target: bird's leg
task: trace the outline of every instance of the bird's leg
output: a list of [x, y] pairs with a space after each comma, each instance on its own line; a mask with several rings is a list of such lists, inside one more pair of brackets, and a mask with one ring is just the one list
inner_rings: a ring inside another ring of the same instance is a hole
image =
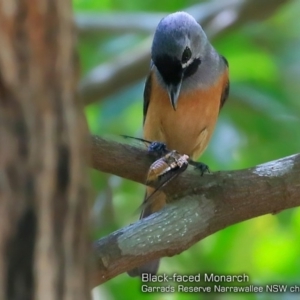
[[154, 154], [156, 156], [160, 158], [161, 157], [167, 154], [170, 151], [167, 148], [165, 143], [154, 141], [155, 142], [151, 142], [151, 143], [148, 147], [148, 151], [150, 154]]
[[205, 164], [201, 162], [197, 162], [192, 160], [189, 160], [189, 164], [195, 167], [195, 169], [196, 169], [200, 170], [201, 174], [202, 177], [203, 175], [203, 174], [207, 172], [207, 173], [211, 173], [210, 172], [208, 165]]

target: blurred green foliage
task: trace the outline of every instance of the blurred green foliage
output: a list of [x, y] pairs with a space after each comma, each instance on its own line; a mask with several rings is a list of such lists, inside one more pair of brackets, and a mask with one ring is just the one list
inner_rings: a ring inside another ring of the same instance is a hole
[[[299, 16], [300, 1], [294, 0], [284, 5], [269, 19], [257, 22], [250, 22], [217, 35], [212, 41], [216, 49], [228, 59], [230, 66], [231, 90], [229, 99], [221, 113], [212, 141], [201, 160], [208, 164], [212, 170], [238, 169], [245, 168], [300, 152], [300, 20]], [[202, 272], [214, 272], [218, 274], [249, 274], [252, 284], [263, 285], [272, 283], [293, 284], [300, 284], [300, 209], [294, 209], [275, 214], [261, 217], [229, 227], [209, 237], [195, 245], [187, 251], [175, 257], [162, 259], [160, 273], [192, 274]], [[95, 203], [92, 216], [94, 225], [93, 238], [96, 239], [137, 219], [137, 209], [143, 199], [144, 187], [138, 184], [91, 170], [91, 178], [95, 194]], [[116, 135], [125, 134], [135, 136], [142, 136], [142, 106], [143, 82], [138, 82], [129, 88], [98, 103], [92, 104], [86, 107], [86, 114], [91, 132], [101, 135]], [[128, 33], [124, 35], [108, 35], [79, 38], [79, 50], [81, 58], [83, 74], [117, 54], [127, 50], [147, 36]], [[121, 11], [125, 12], [144, 11], [173, 12], [200, 2], [190, 0], [166, 1], [73, 0], [74, 12]], [[141, 284], [138, 279], [129, 278], [126, 274], [122, 274], [96, 289], [95, 299], [205, 299], [209, 296], [202, 294], [141, 294]], [[297, 294], [210, 294], [209, 299], [299, 299]]]

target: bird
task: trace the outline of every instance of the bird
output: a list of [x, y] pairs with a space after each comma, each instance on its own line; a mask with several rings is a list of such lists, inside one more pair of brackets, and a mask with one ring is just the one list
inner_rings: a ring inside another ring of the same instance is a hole
[[[189, 156], [193, 160], [197, 160], [205, 150], [213, 133], [219, 114], [229, 94], [229, 69], [227, 60], [214, 49], [202, 28], [192, 16], [185, 12], [176, 12], [166, 16], [159, 22], [154, 35], [151, 51], [151, 57], [150, 72], [146, 80], [144, 91], [143, 116], [143, 133], [145, 140], [156, 141], [166, 144], [167, 148]], [[140, 218], [144, 218], [162, 209], [166, 202], [166, 196], [160, 191], [151, 202], [142, 212]], [[159, 259], [155, 259], [129, 271], [130, 276], [142, 276], [143, 273], [156, 274], [159, 266]], [[146, 187], [145, 199], [154, 192], [152, 187]]]

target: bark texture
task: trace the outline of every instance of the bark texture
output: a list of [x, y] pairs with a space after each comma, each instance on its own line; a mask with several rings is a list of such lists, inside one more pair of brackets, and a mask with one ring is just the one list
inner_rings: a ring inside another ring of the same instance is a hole
[[86, 154], [86, 128], [84, 118], [75, 95], [77, 82], [74, 46], [75, 39], [70, 1], [50, 0], [32, 0], [10, 1], [0, 0], [0, 193], [0, 299], [18, 300], [39, 299], [89, 299], [87, 265], [88, 249], [86, 229], [87, 225], [87, 201], [85, 168]]

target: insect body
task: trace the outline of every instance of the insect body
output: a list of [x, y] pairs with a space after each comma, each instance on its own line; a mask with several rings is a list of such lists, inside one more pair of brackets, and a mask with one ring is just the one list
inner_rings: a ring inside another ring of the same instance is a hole
[[147, 198], [145, 199], [145, 203], [149, 203], [149, 199], [152, 198], [155, 193], [176, 177], [181, 173], [187, 169], [189, 161], [189, 156], [184, 154], [185, 155], [180, 154], [175, 150], [169, 152], [164, 156], [157, 160], [150, 166], [147, 177], [146, 184], [155, 184], [156, 188], [152, 194]]
[[164, 185], [171, 180], [174, 176], [175, 175], [177, 175], [182, 172], [187, 168], [189, 156], [180, 154], [175, 150], [173, 150], [161, 158], [155, 161], [150, 167], [148, 172], [147, 179], [146, 183], [148, 184], [157, 181], [161, 181], [163, 178], [168, 177], [168, 178], [167, 182], [164, 182], [163, 186]]

